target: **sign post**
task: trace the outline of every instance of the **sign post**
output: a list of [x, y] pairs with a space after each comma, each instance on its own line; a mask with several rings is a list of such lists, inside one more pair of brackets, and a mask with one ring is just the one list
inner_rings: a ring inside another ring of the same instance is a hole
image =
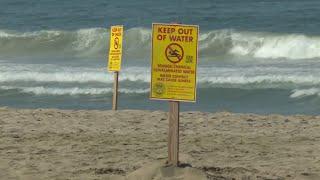
[[122, 52], [123, 29], [123, 26], [111, 26], [110, 33], [110, 46], [109, 50], [108, 67], [108, 71], [110, 72], [114, 72], [114, 80], [113, 93], [113, 97], [112, 110], [117, 110], [118, 98], [118, 82], [119, 72], [121, 68]]
[[161, 100], [165, 100], [169, 101], [169, 121], [168, 144], [168, 163], [178, 167], [179, 161], [179, 102], [196, 102], [196, 70], [198, 58], [198, 37], [199, 27], [195, 25], [169, 24], [164, 24], [154, 23], [152, 27], [152, 63], [151, 74], [150, 95], [150, 99]]
[[114, 73], [114, 78], [113, 93], [113, 97], [112, 110], [117, 110], [118, 102], [118, 79], [119, 73], [120, 72], [116, 71]]
[[179, 160], [179, 110], [180, 112], [179, 105], [180, 107], [179, 101], [169, 101], [169, 123], [168, 142], [168, 163], [169, 163], [175, 166], [178, 166]]

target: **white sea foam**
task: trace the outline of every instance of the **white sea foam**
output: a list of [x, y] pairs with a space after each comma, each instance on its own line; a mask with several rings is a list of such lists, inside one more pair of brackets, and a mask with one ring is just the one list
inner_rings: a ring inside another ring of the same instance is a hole
[[308, 89], [296, 89], [292, 91], [293, 93], [289, 96], [292, 98], [300, 98], [310, 96], [315, 96], [313, 95], [320, 96], [320, 89], [318, 88], [310, 88]]
[[[320, 75], [319, 68], [310, 68], [306, 71], [304, 67], [298, 68], [291, 67], [286, 68], [270, 67], [252, 67], [248, 68], [234, 67], [225, 68], [221, 67], [199, 67], [197, 79], [199, 84], [210, 84], [214, 86], [221, 84], [239, 85], [256, 84], [262, 84], [260, 85], [276, 83], [285, 86], [289, 84], [298, 85], [320, 85]], [[113, 83], [113, 75], [109, 73], [103, 68], [65, 67], [50, 65], [32, 65], [10, 64], [4, 64], [0, 68], [0, 83], [12, 83], [27, 82], [31, 83], [35, 82], [42, 83], [88, 83], [90, 82], [107, 84]], [[123, 68], [120, 75], [120, 81], [129, 81], [139, 83], [150, 83], [150, 67], [137, 67], [133, 66]]]
[[82, 73], [64, 72], [47, 73], [41, 72], [23, 72], [15, 74], [6, 72], [7, 73], [1, 73], [0, 71], [0, 82], [5, 82], [24, 81], [45, 82], [77, 82], [82, 83], [94, 81], [101, 82], [110, 82], [112, 81], [111, 77], [108, 76], [104, 73], [96, 73], [84, 72]]
[[[103, 72], [56, 72], [52, 73], [36, 72], [23, 72], [17, 73], [3, 72], [5, 73], [0, 72], [0, 82], [13, 82], [17, 81], [32, 82], [52, 82], [75, 83], [84, 83], [93, 82], [108, 83], [112, 83], [113, 81], [113, 76], [107, 73]], [[148, 82], [151, 80], [150, 79], [149, 75], [143, 74], [136, 74], [128, 72], [128, 73], [123, 72], [118, 80], [123, 81], [135, 81]]]
[[[52, 73], [38, 72], [22, 72], [18, 73], [4, 72], [0, 72], [0, 82], [13, 82], [17, 81], [32, 82], [52, 82], [75, 83], [86, 83], [90, 82], [111, 83], [113, 82], [113, 76], [107, 73], [103, 72], [56, 72]], [[204, 74], [198, 76], [198, 82], [201, 83], [224, 84], [242, 84], [265, 83], [285, 83], [304, 84], [309, 85], [320, 84], [320, 80], [318, 76], [308, 75], [309, 76], [291, 75], [272, 74], [268, 75], [251, 75], [231, 74], [227, 76], [214, 74], [214, 76], [209, 76]], [[136, 82], [138, 81], [147, 83], [150, 82], [150, 77], [149, 73], [143, 73], [145, 72], [138, 73], [130, 72], [122, 72], [120, 77], [120, 81], [131, 81]]]
[[250, 76], [240, 76], [242, 75], [228, 76], [208, 77], [200, 77], [199, 79], [199, 83], [206, 82], [214, 84], [236, 84], [243, 85], [248, 84], [269, 83], [287, 83], [302, 84], [311, 85], [316, 84], [320, 84], [320, 80], [319, 77], [311, 76], [302, 77], [298, 75], [275, 75], [269, 74], [271, 75]]
[[[90, 82], [111, 83], [113, 82], [113, 75], [109, 73], [104, 69], [79, 67], [64, 67], [52, 65], [33, 65], [13, 64], [7, 63], [0, 67], [0, 82], [15, 82], [19, 81], [26, 82], [50, 82], [73, 83], [86, 83]], [[120, 81], [133, 81], [150, 82], [149, 69], [141, 67], [130, 67], [128, 68], [124, 68], [121, 73]]]
[[[78, 87], [68, 88], [57, 88], [38, 86], [40, 87], [29, 87], [9, 86], [0, 86], [0, 89], [7, 90], [17, 90], [22, 92], [23, 93], [31, 93], [37, 95], [92, 95], [107, 94], [112, 93], [113, 89], [111, 88], [82, 88]], [[141, 94], [149, 92], [149, 89], [132, 89], [120, 88], [119, 91], [120, 93], [131, 94]]]
[[245, 33], [238, 32], [234, 33], [231, 33], [232, 47], [229, 52], [236, 55], [247, 55], [259, 58], [277, 58], [300, 59], [304, 59], [315, 58], [320, 57], [320, 37], [309, 37], [305, 35], [301, 34], [288, 34], [280, 35], [276, 34], [260, 33]]

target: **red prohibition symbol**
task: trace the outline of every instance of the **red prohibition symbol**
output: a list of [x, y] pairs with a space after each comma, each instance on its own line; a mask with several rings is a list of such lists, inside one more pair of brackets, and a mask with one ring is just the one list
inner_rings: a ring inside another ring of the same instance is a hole
[[173, 43], [169, 44], [166, 48], [165, 53], [167, 60], [173, 63], [178, 63], [183, 59], [184, 55], [184, 51], [181, 45], [180, 45], [176, 43]]

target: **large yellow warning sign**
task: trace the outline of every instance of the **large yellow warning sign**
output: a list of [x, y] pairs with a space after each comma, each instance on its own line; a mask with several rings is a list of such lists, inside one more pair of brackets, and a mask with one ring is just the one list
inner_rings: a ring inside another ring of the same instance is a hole
[[152, 60], [150, 96], [151, 99], [182, 101], [189, 101], [196, 102], [196, 72], [198, 56], [198, 37], [199, 27], [195, 25], [165, 24], [154, 23], [152, 27]]
[[108, 63], [108, 70], [111, 71], [120, 71], [121, 67], [122, 52], [122, 48], [123, 30], [123, 26], [111, 26], [110, 33], [110, 45]]

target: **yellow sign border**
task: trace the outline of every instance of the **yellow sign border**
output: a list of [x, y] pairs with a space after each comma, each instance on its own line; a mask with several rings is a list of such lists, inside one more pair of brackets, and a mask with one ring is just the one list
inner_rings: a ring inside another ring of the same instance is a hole
[[150, 88], [149, 99], [152, 100], [171, 101], [187, 102], [191, 102], [195, 103], [197, 99], [197, 70], [198, 64], [199, 44], [199, 34], [200, 30], [199, 25], [192, 25], [173, 23], [152, 23], [152, 29], [153, 30], [154, 25], [158, 25], [173, 26], [193, 27], [197, 27], [198, 31], [197, 35], [196, 50], [196, 58], [197, 60], [195, 64], [195, 80], [194, 89], [195, 87], [194, 96], [194, 100], [185, 99], [181, 99], [163, 98], [156, 98], [152, 97], [152, 78], [153, 60], [153, 31], [152, 31], [151, 38], [151, 68], [150, 75], [151, 79], [150, 84]]

